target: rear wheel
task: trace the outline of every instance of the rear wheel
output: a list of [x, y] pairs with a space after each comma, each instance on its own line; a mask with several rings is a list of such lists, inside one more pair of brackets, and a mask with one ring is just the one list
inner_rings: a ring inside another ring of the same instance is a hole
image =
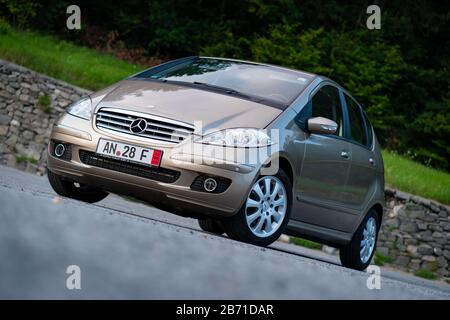
[[90, 203], [94, 203], [102, 200], [108, 196], [107, 192], [78, 183], [67, 179], [48, 170], [47, 173], [50, 184], [55, 192], [60, 195], [66, 197]]
[[225, 231], [230, 238], [241, 241], [263, 246], [267, 246], [277, 240], [285, 228], [289, 219], [290, 215], [292, 199], [292, 188], [288, 177], [281, 168], [276, 175], [270, 176], [261, 176], [252, 186], [245, 202], [243, 206], [237, 214], [222, 221], [222, 225]]
[[215, 220], [210, 218], [205, 218], [207, 219], [198, 219], [198, 223], [201, 229], [208, 232], [220, 235], [224, 233], [224, 231], [219, 222]]
[[350, 243], [340, 249], [340, 259], [343, 266], [358, 270], [365, 270], [370, 263], [376, 249], [376, 245], [379, 229], [379, 219], [375, 210], [371, 209], [355, 233]]

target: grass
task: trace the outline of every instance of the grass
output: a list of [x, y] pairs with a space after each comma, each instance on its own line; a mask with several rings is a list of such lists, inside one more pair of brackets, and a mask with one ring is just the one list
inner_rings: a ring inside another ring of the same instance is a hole
[[312, 249], [322, 249], [322, 245], [318, 243], [308, 240], [300, 238], [294, 237], [290, 237], [290, 242], [296, 245], [297, 245]]
[[48, 94], [44, 94], [44, 95], [39, 96], [38, 101], [38, 107], [46, 113], [50, 113], [51, 111], [51, 100], [49, 95]]
[[382, 266], [386, 264], [392, 263], [392, 258], [383, 255], [378, 252], [375, 252], [374, 259], [374, 264], [378, 266]]
[[145, 68], [121, 60], [108, 54], [100, 53], [85, 47], [80, 47], [65, 41], [61, 41], [53, 37], [41, 35], [36, 33], [27, 31], [21, 32], [13, 30], [3, 31], [0, 37], [0, 58], [4, 59], [67, 82], [86, 89], [97, 90], [103, 88]]
[[389, 151], [383, 150], [383, 160], [384, 158], [386, 184], [399, 190], [421, 196], [427, 198], [433, 199], [445, 204], [450, 204], [450, 174], [445, 172], [433, 169], [420, 164]]
[[424, 268], [417, 270], [415, 273], [416, 276], [426, 279], [433, 280], [437, 278], [437, 275], [435, 274], [431, 271], [427, 269], [422, 269]]
[[[97, 90], [105, 87], [144, 68], [118, 59], [112, 56], [84, 47], [80, 47], [65, 41], [58, 40], [53, 37], [41, 35], [33, 32], [21, 32], [13, 30], [4, 26], [0, 28], [0, 58], [11, 61], [37, 71], [87, 89]], [[429, 168], [389, 151], [384, 150], [383, 154], [385, 165], [386, 184], [397, 189], [441, 202], [445, 204], [450, 204], [450, 174]], [[42, 101], [44, 110], [49, 110], [46, 101]]]
[[37, 160], [31, 157], [24, 155], [16, 155], [16, 163], [18, 164], [22, 163], [29, 162], [33, 164], [37, 164], [38, 162]]

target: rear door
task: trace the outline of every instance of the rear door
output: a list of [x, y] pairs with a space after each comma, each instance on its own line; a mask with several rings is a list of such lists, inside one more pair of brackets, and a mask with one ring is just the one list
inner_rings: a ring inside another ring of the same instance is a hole
[[351, 97], [344, 93], [346, 108], [348, 112], [349, 129], [347, 133], [350, 144], [351, 152], [352, 156], [348, 178], [342, 201], [348, 207], [358, 212], [362, 212], [366, 204], [370, 199], [376, 189], [376, 157], [373, 151], [374, 143], [374, 138], [373, 129], [359, 104]]

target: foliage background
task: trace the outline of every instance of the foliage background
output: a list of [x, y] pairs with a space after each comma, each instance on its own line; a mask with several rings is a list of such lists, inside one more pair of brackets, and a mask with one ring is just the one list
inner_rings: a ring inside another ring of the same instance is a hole
[[[354, 1], [350, 2], [310, 0], [301, 1], [289, 0], [228, 0], [94, 1], [77, 1], [82, 13], [82, 30], [70, 31], [65, 26], [67, 17], [66, 10], [71, 1], [45, 0], [41, 1], [15, 0], [0, 0], [0, 15], [15, 28], [35, 30], [101, 50], [113, 51], [123, 58], [143, 64], [152, 64], [162, 60], [200, 54], [231, 57], [278, 64], [325, 75], [337, 81], [350, 91], [363, 105], [371, 118], [383, 146], [428, 165], [450, 171], [450, 73], [450, 1]], [[380, 5], [382, 15], [382, 29], [369, 31], [366, 26], [366, 8], [372, 4]]]

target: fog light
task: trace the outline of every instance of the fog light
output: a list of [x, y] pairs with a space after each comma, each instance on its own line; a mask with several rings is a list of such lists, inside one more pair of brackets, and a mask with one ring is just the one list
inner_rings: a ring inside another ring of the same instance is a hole
[[64, 154], [66, 150], [65, 146], [63, 146], [65, 145], [60, 143], [55, 146], [54, 152], [57, 157], [62, 157]]
[[213, 192], [217, 187], [217, 181], [213, 178], [208, 178], [204, 180], [204, 184], [203, 185], [204, 189], [208, 192]]

